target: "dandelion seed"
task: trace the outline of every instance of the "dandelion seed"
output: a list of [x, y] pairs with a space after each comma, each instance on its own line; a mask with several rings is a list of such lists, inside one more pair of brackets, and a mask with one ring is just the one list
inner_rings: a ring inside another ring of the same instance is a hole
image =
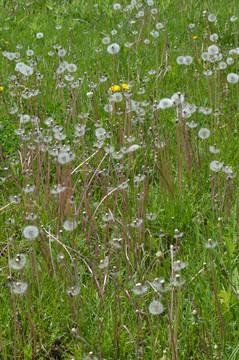
[[216, 16], [213, 14], [209, 14], [208, 17], [208, 21], [211, 22], [215, 22], [216, 20]]
[[104, 140], [106, 137], [107, 132], [106, 131], [104, 128], [99, 127], [99, 129], [98, 127], [95, 131], [95, 134], [98, 140]]
[[176, 260], [173, 264], [173, 270], [175, 271], [179, 271], [185, 268], [187, 265], [185, 262], [181, 262], [179, 259], [177, 262]]
[[183, 65], [185, 62], [185, 57], [184, 56], [181, 56], [177, 57], [176, 61], [179, 65]]
[[127, 150], [127, 153], [133, 152], [139, 149], [141, 147], [139, 145], [135, 144], [131, 145]]
[[211, 146], [209, 147], [209, 151], [213, 153], [214, 154], [216, 154], [220, 152], [220, 149], [218, 149], [217, 150], [216, 145]]
[[155, 30], [153, 30], [149, 33], [155, 38], [159, 37], [159, 32]]
[[208, 76], [212, 75], [212, 71], [211, 70], [207, 70], [202, 73], [207, 76]]
[[175, 106], [181, 105], [184, 101], [184, 95], [180, 92], [173, 94], [173, 97], [172, 95], [171, 99], [173, 103], [173, 105], [177, 105]]
[[148, 308], [150, 313], [154, 315], [159, 315], [164, 311], [164, 307], [161, 302], [157, 301], [158, 300], [153, 300], [149, 305], [149, 307]]
[[25, 193], [30, 193], [34, 191], [35, 189], [35, 185], [30, 185], [28, 183], [26, 187], [22, 189]]
[[28, 225], [30, 226], [26, 226], [23, 231], [23, 235], [26, 239], [33, 240], [37, 238], [39, 234], [39, 231], [37, 227], [32, 225]]
[[27, 50], [26, 54], [28, 55], [26, 56], [30, 56], [29, 57], [34, 55], [34, 51], [30, 49], [28, 50]]
[[193, 58], [190, 56], [185, 56], [184, 59], [184, 63], [185, 65], [189, 65], [193, 62]]
[[195, 128], [199, 125], [193, 121], [191, 122], [190, 123], [188, 122], [186, 123], [189, 128]]
[[68, 64], [67, 66], [67, 70], [70, 72], [75, 72], [77, 70], [77, 66], [74, 64]]
[[233, 172], [233, 170], [231, 166], [227, 165], [228, 166], [223, 166], [223, 168], [222, 169], [224, 173], [231, 176], [234, 175]]
[[218, 65], [218, 69], [221, 70], [223, 70], [227, 68], [227, 64], [224, 62], [220, 62]]
[[219, 52], [219, 48], [215, 45], [212, 45], [208, 47], [208, 54], [211, 55], [215, 55]]
[[60, 185], [54, 185], [54, 187], [50, 190], [51, 194], [55, 195], [60, 193], [63, 192], [66, 188], [59, 184]]
[[138, 228], [142, 225], [143, 221], [144, 220], [136, 218], [130, 225], [132, 226], [130, 227], [137, 228]]
[[183, 234], [181, 231], [180, 233], [178, 229], [175, 229], [174, 238], [177, 239], [182, 237], [183, 235]]
[[113, 215], [110, 213], [106, 213], [102, 215], [102, 220], [106, 222], [113, 220]]
[[115, 238], [111, 240], [111, 243], [114, 248], [119, 249], [122, 247], [122, 240], [124, 239], [120, 238]]
[[104, 110], [107, 112], [112, 112], [113, 108], [114, 107], [110, 104], [107, 104], [104, 106]]
[[28, 286], [28, 284], [24, 282], [18, 281], [20, 282], [12, 282], [10, 285], [11, 288], [14, 294], [18, 294], [18, 295], [22, 294], [27, 290]]
[[212, 242], [211, 238], [210, 240], [209, 238], [206, 244], [205, 243], [205, 248], [207, 248], [212, 249], [216, 247], [217, 243], [216, 242]]
[[63, 57], [66, 56], [66, 50], [62, 48], [63, 49], [59, 49], [58, 51], [58, 55], [59, 57]]
[[211, 35], [210, 36], [210, 40], [216, 42], [218, 39], [218, 35], [217, 34], [213, 34]]
[[106, 257], [104, 258], [106, 259], [100, 260], [100, 263], [99, 268], [102, 269], [103, 269], [109, 266], [109, 257], [108, 256]]
[[157, 29], [159, 30], [165, 27], [164, 26], [162, 23], [157, 23], [156, 26]]
[[230, 19], [231, 22], [235, 22], [237, 19], [237, 17], [236, 16], [232, 16]]
[[61, 164], [65, 164], [70, 162], [71, 160], [70, 154], [67, 152], [61, 152], [60, 154], [59, 152], [58, 158], [58, 162]]
[[115, 92], [112, 96], [112, 98], [111, 98], [113, 102], [120, 103], [123, 99], [123, 95], [121, 93], [117, 92]]
[[185, 282], [184, 280], [181, 280], [181, 278], [180, 274], [176, 274], [174, 278], [170, 279], [170, 285], [174, 288], [182, 286]]
[[146, 218], [151, 221], [155, 220], [157, 218], [157, 214], [155, 213], [151, 213], [153, 212], [146, 214]]
[[227, 75], [227, 81], [232, 84], [236, 84], [237, 83], [239, 78], [237, 74], [233, 73], [231, 73]]
[[228, 57], [226, 61], [228, 65], [230, 65], [234, 64], [234, 59], [230, 57], [229, 58]]
[[77, 296], [80, 292], [80, 288], [77, 286], [72, 286], [74, 287], [69, 287], [66, 291], [68, 295], [73, 296]]
[[77, 221], [75, 220], [66, 220], [63, 225], [63, 228], [67, 231], [72, 231], [76, 229], [77, 227]]
[[121, 5], [119, 3], [115, 3], [113, 6], [114, 10], [120, 10], [121, 9]]
[[37, 219], [37, 215], [33, 213], [27, 213], [25, 217], [26, 220], [33, 221]]
[[107, 47], [107, 51], [111, 54], [113, 55], [117, 54], [120, 50], [120, 46], [116, 43], [114, 43], [112, 44]]
[[202, 60], [205, 61], [209, 60], [210, 56], [211, 55], [207, 52], [203, 52], [201, 55]]
[[135, 295], [141, 295], [145, 294], [148, 290], [148, 285], [142, 285], [141, 283], [137, 283], [133, 289], [132, 290]]
[[36, 34], [36, 37], [39, 39], [43, 38], [43, 33], [40, 32]]
[[108, 45], [110, 42], [110, 38], [109, 37], [105, 37], [102, 39], [102, 42], [104, 45]]
[[207, 115], [211, 114], [212, 110], [213, 109], [201, 107], [200, 106], [199, 111], [205, 115]]
[[26, 76], [31, 76], [33, 73], [33, 68], [27, 65], [23, 64], [23, 66], [21, 66], [20, 65], [19, 70], [21, 73], [22, 74]]
[[198, 135], [201, 139], [205, 139], [209, 138], [210, 134], [210, 130], [206, 128], [201, 128], [198, 133]]
[[210, 163], [210, 168], [212, 171], [217, 172], [222, 168], [223, 164], [223, 163], [215, 160]]
[[163, 98], [165, 99], [161, 99], [159, 103], [159, 108], [164, 109], [166, 109], [173, 106], [173, 102], [172, 100], [168, 98]]
[[26, 264], [26, 256], [23, 254], [17, 254], [15, 258], [9, 260], [9, 266], [13, 269], [19, 270], [23, 268]]

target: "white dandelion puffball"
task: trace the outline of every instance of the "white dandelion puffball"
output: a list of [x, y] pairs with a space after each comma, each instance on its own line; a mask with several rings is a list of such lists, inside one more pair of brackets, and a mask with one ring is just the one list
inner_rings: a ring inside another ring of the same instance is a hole
[[105, 37], [102, 39], [102, 42], [104, 45], [108, 45], [110, 42], [110, 38], [109, 37]]
[[237, 74], [233, 73], [231, 73], [227, 75], [227, 81], [230, 83], [235, 84], [237, 83], [239, 78]]
[[173, 102], [172, 100], [168, 98], [163, 98], [165, 99], [161, 99], [159, 103], [159, 108], [164, 109], [166, 109], [173, 106]]
[[67, 231], [72, 231], [76, 229], [77, 225], [77, 221], [76, 220], [70, 221], [72, 220], [66, 220], [63, 225], [63, 228]]
[[208, 17], [208, 21], [211, 22], [217, 21], [216, 20], [216, 16], [213, 14], [209, 14]]
[[112, 44], [107, 47], [107, 51], [111, 54], [113, 55], [117, 54], [120, 50], [120, 46], [116, 43], [114, 43]]
[[39, 231], [37, 227], [32, 225], [28, 225], [30, 226], [26, 226], [23, 231], [23, 235], [26, 239], [33, 240], [38, 237], [39, 233]]
[[100, 127], [101, 128], [97, 128], [95, 131], [95, 134], [98, 140], [103, 140], [107, 137], [106, 136], [107, 133], [105, 129]]
[[9, 259], [9, 265], [12, 269], [19, 270], [23, 268], [26, 264], [26, 256], [23, 254], [18, 254], [14, 257], [16, 258]]
[[40, 32], [36, 34], [36, 37], [39, 39], [43, 38], [43, 33]]
[[219, 48], [215, 45], [212, 45], [208, 47], [208, 51], [209, 55], [215, 55], [219, 52]]
[[123, 99], [123, 95], [121, 93], [117, 92], [113, 94], [112, 97], [112, 101], [118, 103], [120, 103]]
[[215, 160], [210, 163], [210, 167], [211, 171], [217, 172], [222, 168], [223, 164], [223, 163]]
[[18, 281], [20, 282], [14, 282], [10, 284], [10, 286], [14, 294], [22, 294], [27, 290], [28, 286], [28, 284], [24, 282]]
[[68, 152], [61, 152], [60, 154], [59, 152], [58, 158], [58, 162], [61, 164], [65, 164], [70, 162], [71, 160], [70, 156]]
[[70, 72], [75, 72], [77, 70], [77, 66], [74, 64], [68, 64], [67, 66], [67, 70]]
[[185, 57], [183, 56], [179, 56], [178, 58], [177, 56], [176, 62], [180, 65], [186, 64], [185, 63]]
[[80, 292], [80, 288], [77, 286], [72, 286], [74, 287], [69, 287], [66, 291], [68, 295], [73, 296], [77, 296]]
[[149, 304], [149, 308], [148, 308], [150, 313], [154, 315], [158, 315], [162, 313], [164, 311], [164, 307], [161, 302], [157, 301], [158, 300], [154, 300]]
[[193, 62], [193, 58], [192, 57], [188, 55], [189, 56], [185, 56], [184, 59], [184, 63], [185, 65], [189, 65]]
[[121, 5], [119, 3], [115, 3], [113, 6], [114, 10], [120, 10], [121, 9]]
[[210, 130], [206, 128], [201, 128], [198, 133], [198, 135], [201, 139], [205, 139], [209, 138], [210, 134]]
[[171, 98], [172, 101], [174, 105], [178, 106], [179, 105], [183, 103], [184, 101], [184, 95], [182, 93], [178, 92], [178, 93], [173, 94]]

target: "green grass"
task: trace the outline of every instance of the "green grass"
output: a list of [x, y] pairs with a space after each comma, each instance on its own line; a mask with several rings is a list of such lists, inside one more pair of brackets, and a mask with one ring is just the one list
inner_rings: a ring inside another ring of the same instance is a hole
[[[0, 288], [0, 359], [138, 359], [152, 360], [221, 359], [234, 360], [238, 355], [238, 196], [238, 107], [239, 85], [227, 82], [228, 73], [238, 73], [238, 54], [229, 54], [230, 50], [238, 47], [237, 21], [230, 21], [231, 16], [238, 15], [236, 1], [184, 1], [155, 1], [152, 7], [144, 1], [131, 9], [123, 10], [131, 3], [123, 0], [121, 11], [114, 10], [112, 1], [24, 1], [0, 1], [0, 140]], [[161, 99], [168, 98], [180, 91], [184, 96], [184, 103], [194, 104], [197, 109], [186, 119], [180, 106], [166, 109], [155, 108]], [[25, 77], [15, 69], [18, 59], [8, 60], [8, 53], [16, 53], [22, 62], [33, 67], [33, 75]], [[217, 45], [223, 58], [214, 62], [202, 61], [201, 55], [212, 44]], [[123, 102], [113, 102], [110, 86], [129, 84], [131, 96], [122, 88]], [[217, 173], [209, 169], [213, 159], [232, 167], [234, 176], [228, 179], [223, 167]], [[20, 270], [11, 269], [8, 261], [23, 253], [27, 259], [26, 266]], [[101, 41], [106, 36], [120, 45], [120, 52], [113, 57]], [[62, 165], [52, 153], [58, 149], [59, 153], [72, 151], [75, 156], [72, 161]], [[35, 241], [24, 238], [23, 231], [27, 225], [35, 225], [40, 232]], [[149, 305], [155, 298], [162, 303], [165, 310], [159, 315], [150, 314]], [[14, 293], [11, 282], [25, 281], [29, 288], [21, 295]], [[64, 60], [77, 66], [76, 72], [59, 72], [59, 66]], [[95, 131], [100, 125], [108, 134], [99, 147]], [[191, 65], [178, 65], [176, 59], [180, 55], [194, 57]], [[155, 278], [164, 279], [167, 291], [158, 290], [151, 285]], [[219, 61], [226, 61], [229, 56], [235, 61], [224, 70], [217, 70]], [[78, 222], [74, 231], [66, 231], [64, 222], [69, 219]], [[210, 136], [206, 140], [199, 138], [198, 131], [202, 128], [210, 129]], [[139, 282], [149, 289], [139, 296], [133, 292]], [[37, 121], [21, 122], [20, 114], [39, 117]], [[61, 194], [54, 195], [49, 191], [59, 184], [66, 188]], [[65, 77], [68, 73], [79, 81], [74, 89]], [[75, 124], [85, 125], [85, 133], [75, 136]], [[187, 263], [186, 268], [179, 271], [173, 269], [172, 262]], [[204, 10], [217, 16], [217, 22], [208, 22]], [[77, 285], [81, 292], [75, 296], [69, 295], [69, 288]], [[180, 275], [181, 286], [171, 285], [176, 273]], [[25, 100], [24, 93], [38, 89], [39, 93]], [[65, 57], [58, 56], [57, 44], [67, 51]], [[105, 146], [115, 146], [113, 157], [104, 150]], [[113, 238], [121, 239], [121, 246], [118, 250], [112, 243]], [[205, 116], [199, 107], [211, 108], [213, 112]], [[208, 147], [215, 144], [221, 153], [213, 154]], [[134, 143], [140, 147], [132, 152], [124, 152]], [[103, 107], [111, 102], [113, 106], [112, 112], [106, 112]], [[23, 138], [15, 133], [18, 128], [26, 130]], [[209, 40], [212, 33], [218, 34], [217, 43]], [[212, 249], [206, 247], [209, 238], [216, 244]], [[195, 121], [198, 127], [192, 129], [185, 123]], [[133, 220], [142, 219], [142, 225], [135, 228]], [[33, 192], [26, 192], [27, 185], [35, 185]], [[208, 69], [213, 71], [209, 78], [202, 73]], [[47, 117], [53, 118], [54, 126], [46, 123]], [[157, 30], [160, 36], [153, 38], [151, 30]], [[28, 213], [37, 216], [31, 220], [25, 218]], [[157, 216], [152, 222], [149, 218], [150, 212]], [[103, 221], [106, 215], [113, 215], [110, 221]], [[165, 26], [162, 30], [155, 27], [159, 22]], [[30, 48], [35, 54], [28, 57], [26, 53]], [[184, 234], [176, 240], [177, 229]], [[19, 195], [22, 201], [18, 202], [11, 197]], [[10, 113], [11, 107], [18, 108], [15, 114]], [[149, 13], [153, 7], [159, 11], [155, 14]], [[144, 175], [137, 185], [137, 175]], [[66, 136], [61, 140], [57, 139], [60, 133]], [[43, 33], [43, 38], [36, 38], [37, 33]], [[116, 158], [117, 152], [122, 153], [122, 158]], [[142, 18], [136, 15], [143, 9]], [[119, 186], [128, 183], [124, 190]], [[156, 146], [163, 141], [164, 147]], [[151, 44], [143, 43], [148, 38]]]

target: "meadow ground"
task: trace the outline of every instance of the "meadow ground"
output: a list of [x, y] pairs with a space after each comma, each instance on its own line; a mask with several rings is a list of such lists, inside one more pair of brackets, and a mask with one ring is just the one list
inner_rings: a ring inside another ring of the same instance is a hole
[[239, 358], [238, 330], [239, 309], [238, 244], [239, 215], [238, 206], [239, 123], [238, 118], [239, 90], [238, 64], [239, 48], [238, 41], [239, 17], [237, 1], [156, 0], [108, 1], [0, 0], [0, 7], [0, 234], [0, 359], [89, 359], [202, 360], [206, 359], [235, 360]]

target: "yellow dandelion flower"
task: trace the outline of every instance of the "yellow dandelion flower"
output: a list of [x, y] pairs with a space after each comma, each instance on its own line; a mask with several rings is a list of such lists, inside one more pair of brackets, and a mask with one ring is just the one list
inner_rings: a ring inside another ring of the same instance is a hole
[[198, 38], [198, 36], [193, 36], [193, 40], [197, 40]]
[[127, 90], [131, 89], [130, 88], [129, 85], [128, 85], [125, 83], [124, 83], [121, 85], [122, 89]]
[[9, 43], [9, 41], [5, 41], [5, 44], [8, 45]]
[[2, 92], [4, 88], [2, 87], [4, 86], [0, 86], [0, 92]]
[[113, 92], [120, 91], [121, 90], [120, 86], [116, 85], [112, 85], [114, 86], [111, 86], [109, 90]]

